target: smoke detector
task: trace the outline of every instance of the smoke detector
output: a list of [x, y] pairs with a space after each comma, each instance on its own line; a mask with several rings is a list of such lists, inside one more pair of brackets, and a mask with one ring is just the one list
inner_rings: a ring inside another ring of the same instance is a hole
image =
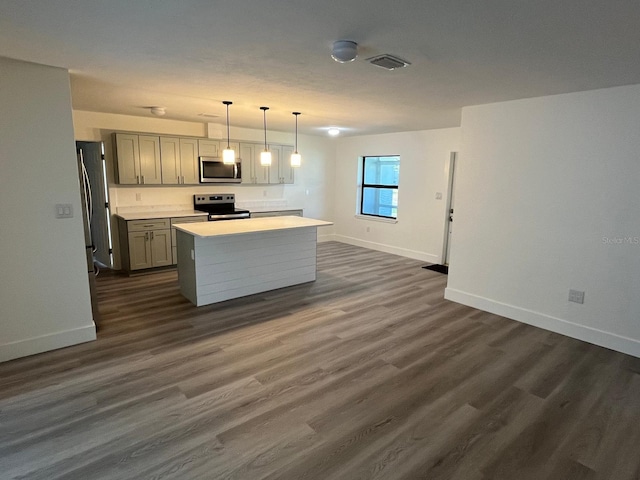
[[345, 63], [353, 61], [357, 56], [357, 43], [352, 41], [344, 40], [340, 40], [333, 43], [332, 58], [337, 62], [341, 63]]
[[381, 55], [375, 56], [367, 59], [370, 63], [376, 66], [389, 70], [394, 70], [399, 68], [403, 68], [411, 64], [411, 63], [400, 58], [389, 54], [383, 54]]

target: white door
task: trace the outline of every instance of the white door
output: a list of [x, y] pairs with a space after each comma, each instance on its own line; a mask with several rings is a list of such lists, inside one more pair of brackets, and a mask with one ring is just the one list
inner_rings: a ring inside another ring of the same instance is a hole
[[445, 235], [445, 251], [443, 257], [444, 259], [443, 264], [448, 266], [450, 261], [451, 243], [453, 231], [453, 225], [455, 205], [455, 173], [457, 154], [456, 152], [452, 152], [450, 157], [449, 172], [448, 193], [446, 222]]

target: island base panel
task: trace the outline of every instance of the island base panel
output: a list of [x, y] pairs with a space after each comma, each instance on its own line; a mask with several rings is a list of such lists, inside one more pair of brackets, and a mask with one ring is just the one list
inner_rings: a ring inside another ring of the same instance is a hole
[[314, 281], [316, 277], [316, 261], [317, 227], [306, 227], [287, 230], [280, 230], [247, 234], [205, 237], [194, 236], [184, 232], [178, 232], [178, 270], [181, 293], [194, 304], [200, 306], [290, 286]]

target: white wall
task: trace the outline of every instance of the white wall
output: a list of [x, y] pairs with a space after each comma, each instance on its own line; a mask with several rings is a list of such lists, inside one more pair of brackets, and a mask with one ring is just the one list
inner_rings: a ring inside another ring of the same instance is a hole
[[[80, 199], [80, 192], [72, 122], [69, 76], [65, 70], [0, 58], [0, 202], [0, 249], [0, 271], [2, 276], [0, 292], [0, 362], [11, 359], [95, 339], [95, 326], [92, 318]], [[54, 206], [59, 203], [71, 203], [75, 214], [71, 219], [56, 219]]]
[[[303, 157], [302, 165], [295, 173], [295, 183], [291, 185], [245, 185], [165, 186], [161, 187], [143, 186], [123, 186], [115, 184], [115, 170], [113, 164], [113, 151], [112, 132], [116, 130], [190, 136], [219, 138], [226, 136], [226, 129], [224, 125], [189, 122], [82, 111], [73, 111], [76, 140], [101, 141], [105, 142], [105, 156], [108, 165], [109, 189], [112, 211], [117, 214], [118, 208], [139, 209], [161, 206], [185, 206], [192, 205], [194, 193], [216, 192], [236, 194], [236, 203], [257, 206], [280, 208], [304, 209], [304, 216], [331, 221], [333, 209], [333, 183], [335, 163], [335, 142], [323, 137], [299, 135], [298, 148]], [[265, 133], [261, 130], [238, 128], [232, 126], [230, 130], [231, 140], [263, 141]], [[294, 144], [294, 132], [268, 132], [268, 142], [274, 143]], [[114, 267], [119, 268], [118, 242], [114, 241]], [[321, 229], [320, 234], [325, 236], [333, 231], [330, 227]], [[114, 222], [114, 238], [117, 239], [117, 227]]]
[[[439, 264], [442, 259], [445, 222], [448, 174], [450, 154], [458, 150], [460, 142], [460, 128], [455, 128], [342, 138], [338, 142], [336, 168], [335, 195], [335, 239], [344, 242]], [[358, 164], [362, 156], [379, 156], [383, 155], [400, 155], [400, 168], [397, 223], [389, 223], [356, 217], [358, 198]], [[442, 200], [435, 200], [436, 192], [442, 193]]]
[[[457, 171], [456, 216], [447, 298], [640, 357], [640, 134], [640, 85], [631, 86], [464, 108], [462, 116], [463, 143]], [[568, 302], [568, 289], [586, 291], [583, 305]]]

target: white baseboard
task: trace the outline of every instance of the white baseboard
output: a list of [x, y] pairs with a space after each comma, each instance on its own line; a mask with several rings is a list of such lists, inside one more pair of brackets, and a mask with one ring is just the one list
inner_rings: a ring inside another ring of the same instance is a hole
[[445, 298], [452, 301], [531, 325], [561, 334], [570, 337], [617, 351], [640, 358], [640, 341], [594, 328], [578, 324], [562, 319], [512, 305], [506, 304], [451, 288], [445, 288]]
[[95, 325], [92, 321], [90, 326], [30, 338], [5, 344], [0, 344], [0, 362], [3, 362], [48, 351], [66, 347], [73, 345], [90, 341], [96, 340], [96, 329]]
[[361, 247], [393, 254], [410, 258], [430, 263], [440, 263], [440, 258], [438, 255], [430, 254], [424, 252], [412, 250], [374, 242], [367, 241], [355, 238], [337, 234], [333, 235], [333, 240]]
[[337, 241], [336, 237], [335, 239], [335, 234], [325, 234], [323, 235], [319, 234], [317, 238], [317, 242]]

